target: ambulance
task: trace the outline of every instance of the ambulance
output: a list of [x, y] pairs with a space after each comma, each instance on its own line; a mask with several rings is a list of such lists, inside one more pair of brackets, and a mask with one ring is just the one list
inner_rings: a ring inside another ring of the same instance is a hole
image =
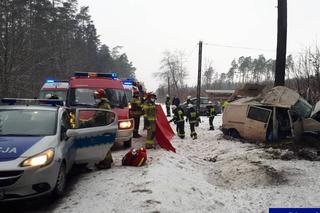
[[50, 79], [48, 80], [46, 80], [46, 81], [43, 85], [40, 91], [39, 98], [40, 99], [46, 99], [47, 97], [47, 95], [55, 95], [60, 99], [65, 101], [66, 100], [67, 92], [69, 87], [69, 83], [66, 79], [66, 81], [57, 81]]

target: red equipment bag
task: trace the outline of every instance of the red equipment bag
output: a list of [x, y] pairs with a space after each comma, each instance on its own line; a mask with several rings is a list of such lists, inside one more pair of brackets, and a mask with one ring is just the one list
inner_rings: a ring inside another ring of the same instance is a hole
[[134, 166], [139, 167], [145, 164], [145, 163], [147, 159], [147, 152], [145, 148], [142, 147], [138, 149], [131, 149], [122, 159], [122, 165], [130, 166]]

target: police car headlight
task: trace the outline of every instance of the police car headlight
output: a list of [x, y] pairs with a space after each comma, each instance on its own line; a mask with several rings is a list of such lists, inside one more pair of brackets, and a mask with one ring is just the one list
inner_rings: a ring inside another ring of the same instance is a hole
[[53, 159], [54, 155], [54, 149], [49, 149], [41, 153], [27, 159], [23, 161], [20, 165], [22, 167], [39, 166], [45, 166], [51, 163]]
[[130, 129], [133, 125], [133, 121], [132, 120], [129, 120], [125, 121], [119, 121], [118, 126], [119, 129]]

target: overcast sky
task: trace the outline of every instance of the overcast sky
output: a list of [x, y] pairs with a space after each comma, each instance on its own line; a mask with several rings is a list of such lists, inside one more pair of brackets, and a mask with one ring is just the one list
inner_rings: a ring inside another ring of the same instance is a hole
[[[137, 69], [136, 75], [139, 80], [144, 82], [148, 90], [155, 91], [159, 85], [160, 80], [154, 78], [153, 73], [158, 71], [163, 52], [167, 50], [172, 51], [179, 50], [184, 51], [188, 59], [187, 67], [189, 75], [187, 81], [188, 85], [195, 85], [197, 76], [197, 44], [200, 39], [205, 43], [256, 48], [266, 50], [251, 50], [220, 47], [209, 45], [203, 45], [203, 57], [204, 61], [212, 60], [215, 70], [221, 73], [228, 71], [232, 59], [242, 56], [251, 56], [255, 57], [262, 53], [267, 58], [275, 58], [275, 51], [265, 51], [276, 49], [277, 20], [277, 0], [79, 0], [79, 6], [89, 6], [91, 15], [100, 36], [101, 41], [111, 47], [121, 45], [124, 51]], [[287, 54], [294, 53], [311, 44], [319, 40], [320, 30], [320, 0], [288, 0], [288, 33]]]

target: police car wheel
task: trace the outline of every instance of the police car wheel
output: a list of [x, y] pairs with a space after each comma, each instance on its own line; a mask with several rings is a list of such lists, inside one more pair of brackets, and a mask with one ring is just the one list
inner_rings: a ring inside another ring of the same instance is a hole
[[62, 163], [60, 167], [60, 168], [57, 179], [56, 185], [52, 193], [52, 194], [54, 198], [58, 198], [64, 195], [66, 186], [66, 167], [64, 163]]
[[125, 148], [130, 148], [132, 145], [132, 139], [131, 139], [127, 141], [123, 141], [125, 142], [123, 144]]

